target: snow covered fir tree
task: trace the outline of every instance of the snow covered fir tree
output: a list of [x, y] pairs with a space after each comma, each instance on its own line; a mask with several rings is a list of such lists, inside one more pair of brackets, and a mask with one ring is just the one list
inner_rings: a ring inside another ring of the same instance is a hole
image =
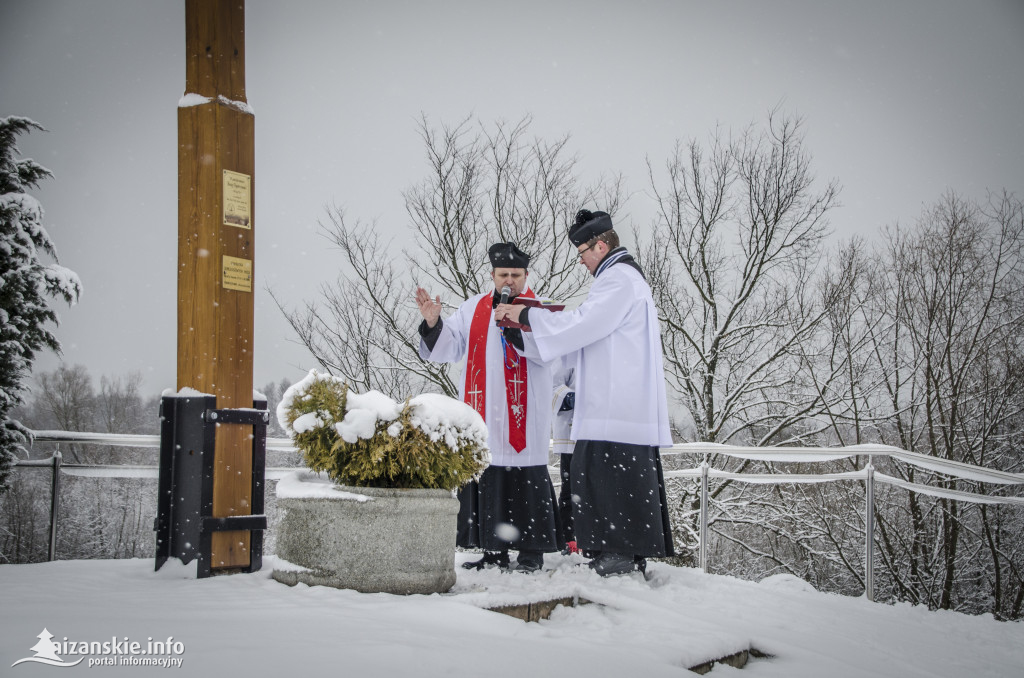
[[60, 344], [48, 326], [59, 321], [51, 305], [52, 300], [61, 299], [70, 304], [77, 302], [81, 289], [80, 281], [75, 273], [57, 263], [56, 249], [43, 225], [43, 210], [37, 199], [27, 193], [27, 189], [38, 188], [40, 180], [53, 176], [49, 170], [30, 159], [16, 159], [18, 135], [44, 128], [30, 119], [12, 116], [0, 119], [0, 493], [7, 488], [17, 453], [28, 440], [31, 432], [11, 417], [12, 409], [23, 401], [24, 381], [30, 372], [33, 359], [42, 348], [60, 352]]

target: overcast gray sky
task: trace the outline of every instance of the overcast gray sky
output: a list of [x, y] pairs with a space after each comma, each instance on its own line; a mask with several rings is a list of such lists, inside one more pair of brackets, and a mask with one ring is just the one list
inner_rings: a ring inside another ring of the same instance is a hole
[[[843, 0], [696, 2], [662, 0], [602, 1], [392, 1], [388, 0], [246, 2], [246, 85], [256, 122], [256, 387], [283, 378], [297, 381], [312, 364], [263, 288], [269, 285], [290, 305], [317, 297], [319, 284], [334, 277], [339, 260], [316, 230], [329, 202], [394, 234], [406, 225], [401, 192], [423, 177], [426, 165], [415, 125], [422, 112], [436, 123], [454, 123], [471, 114], [487, 123], [533, 115], [532, 133], [552, 139], [567, 133], [587, 173], [623, 173], [633, 194], [622, 220], [645, 229], [651, 216], [644, 161], [662, 164], [677, 139], [704, 138], [718, 125], [733, 130], [760, 121], [774, 105], [804, 118], [806, 138], [817, 176], [842, 183], [841, 205], [830, 217], [838, 238], [856, 233], [872, 239], [885, 224], [910, 223], [948, 188], [981, 199], [989, 188], [1024, 193], [1024, 2], [1013, 0], [858, 2]], [[175, 387], [177, 184], [177, 105], [184, 91], [184, 2], [169, 0], [0, 0], [0, 114], [30, 117], [50, 130], [20, 139], [21, 157], [33, 157], [56, 174], [37, 193], [63, 264], [80, 273], [85, 291], [80, 305], [60, 312], [65, 361], [86, 365], [95, 377], [143, 371], [147, 393]], [[54, 369], [56, 358], [43, 356], [36, 369]]]

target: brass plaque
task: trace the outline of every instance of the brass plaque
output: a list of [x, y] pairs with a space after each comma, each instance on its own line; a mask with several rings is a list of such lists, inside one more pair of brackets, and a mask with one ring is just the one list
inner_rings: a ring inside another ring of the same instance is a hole
[[252, 291], [252, 260], [224, 255], [222, 266], [222, 284], [223, 288], [237, 291], [248, 292]]
[[223, 224], [242, 228], [251, 229], [251, 177], [248, 175], [223, 169]]

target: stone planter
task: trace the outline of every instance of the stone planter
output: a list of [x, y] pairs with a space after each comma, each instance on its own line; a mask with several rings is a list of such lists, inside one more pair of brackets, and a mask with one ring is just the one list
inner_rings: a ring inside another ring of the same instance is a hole
[[398, 594], [426, 594], [449, 591], [456, 581], [454, 559], [459, 501], [447, 490], [363, 488], [336, 486], [306, 471], [288, 478], [283, 489], [279, 483], [278, 506], [284, 511], [276, 535], [276, 554], [286, 562], [273, 570], [274, 580], [290, 585], [301, 582], [311, 585], [324, 585], [366, 592], [384, 592]]

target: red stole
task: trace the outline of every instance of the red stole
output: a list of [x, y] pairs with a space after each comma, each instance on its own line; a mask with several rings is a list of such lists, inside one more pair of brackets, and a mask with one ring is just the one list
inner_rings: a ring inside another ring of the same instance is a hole
[[[464, 391], [464, 401], [472, 407], [486, 420], [486, 348], [488, 332], [493, 321], [493, 295], [484, 295], [478, 303], [471, 322], [468, 346]], [[527, 371], [526, 360], [502, 337], [504, 375], [509, 429], [509, 443], [518, 453], [524, 449], [526, 444]], [[531, 289], [519, 296], [536, 297]]]

